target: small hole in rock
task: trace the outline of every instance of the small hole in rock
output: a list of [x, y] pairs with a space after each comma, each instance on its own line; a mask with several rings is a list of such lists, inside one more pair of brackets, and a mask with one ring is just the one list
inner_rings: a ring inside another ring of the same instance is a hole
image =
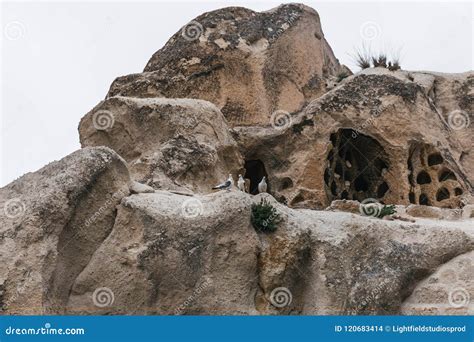
[[[290, 188], [293, 186], [293, 182], [292, 181], [289, 177], [286, 177], [282, 179], [281, 185], [280, 189], [283, 190]], [[325, 173], [325, 180], [326, 178], [326, 172]], [[329, 179], [328, 181], [325, 183], [328, 183]], [[327, 169], [325, 170], [328, 171]]]
[[455, 188], [454, 191], [455, 195], [458, 196], [463, 194], [463, 190], [460, 188]]
[[439, 177], [439, 181], [442, 182], [448, 180], [457, 180], [457, 179], [455, 175], [451, 170], [447, 169], [444, 169], [440, 172]]
[[419, 204], [422, 205], [431, 205], [431, 204], [428, 198], [425, 194], [420, 194], [419, 199]]
[[437, 191], [436, 198], [437, 201], [442, 201], [449, 198], [450, 197], [450, 193], [449, 192], [446, 188], [442, 187]]
[[443, 161], [443, 157], [438, 153], [433, 153], [428, 156], [428, 165], [431, 166], [441, 164]]
[[431, 177], [429, 175], [426, 171], [422, 171], [418, 174], [417, 179], [417, 183], [420, 184], [426, 184], [431, 183]]
[[389, 189], [388, 185], [385, 181], [378, 186], [377, 192], [377, 196], [378, 198], [382, 198], [386, 193]]
[[345, 189], [341, 194], [341, 199], [348, 199], [348, 193]]
[[409, 202], [413, 204], [415, 204], [415, 194], [412, 192], [410, 192], [409, 195]]

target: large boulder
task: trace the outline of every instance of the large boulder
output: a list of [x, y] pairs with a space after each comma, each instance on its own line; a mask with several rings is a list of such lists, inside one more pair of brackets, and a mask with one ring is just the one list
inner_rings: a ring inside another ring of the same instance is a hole
[[315, 10], [300, 4], [287, 4], [269, 11], [259, 13], [248, 9], [237, 7], [224, 8], [200, 15], [172, 36], [165, 46], [154, 54], [147, 64], [143, 73], [129, 75], [117, 78], [113, 83], [107, 96], [190, 98], [204, 99], [214, 103], [220, 108], [228, 121], [233, 125], [269, 124], [272, 119], [272, 113], [283, 108], [291, 112], [300, 111], [306, 103], [326, 92], [327, 80], [342, 70], [323, 34], [319, 16]]
[[[432, 221], [420, 219], [415, 223], [382, 220], [350, 213], [291, 209], [278, 203], [269, 195], [252, 196], [235, 191], [192, 197], [160, 191], [152, 194], [140, 194], [127, 197], [122, 200], [113, 229], [74, 281], [65, 309], [66, 313], [81, 314], [329, 314], [398, 314], [404, 300], [420, 282], [449, 260], [474, 249], [474, 236], [469, 223], [460, 221]], [[252, 203], [258, 203], [262, 197], [274, 205], [282, 219], [275, 234], [256, 233], [250, 221]]]
[[474, 282], [473, 278], [474, 270], [474, 250], [457, 257], [443, 265], [434, 273], [417, 285], [410, 297], [405, 300], [401, 308], [402, 314], [411, 315], [474, 315]]
[[75, 152], [59, 161], [51, 163], [34, 173], [29, 173], [0, 189], [0, 291], [0, 310], [10, 314], [38, 314], [50, 312], [63, 312], [72, 285], [77, 276], [89, 262], [92, 255], [97, 248], [109, 234], [114, 224], [117, 205], [123, 197], [128, 195], [129, 174], [123, 159], [110, 149], [102, 148], [86, 148]]
[[82, 119], [79, 128], [82, 146], [108, 146], [121, 155], [129, 164], [133, 178], [154, 188], [176, 189], [209, 192], [213, 186], [228, 178], [229, 173], [236, 175], [243, 167], [243, 161], [235, 141], [229, 132], [227, 122], [218, 108], [207, 101], [190, 99], [140, 98], [131, 98], [118, 96], [109, 98], [99, 104]]

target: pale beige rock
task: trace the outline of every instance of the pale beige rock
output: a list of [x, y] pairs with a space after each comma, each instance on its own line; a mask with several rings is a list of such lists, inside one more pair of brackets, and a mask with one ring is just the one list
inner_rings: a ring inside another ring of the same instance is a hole
[[277, 110], [283, 110], [291, 113], [301, 110], [306, 103], [326, 92], [326, 80], [329, 76], [337, 74], [342, 68], [335, 57], [323, 34], [318, 13], [311, 8], [300, 4], [286, 4], [272, 10], [258, 13], [245, 8], [231, 7], [209, 12], [199, 16], [171, 37], [164, 47], [155, 53], [146, 66], [144, 72], [121, 77], [115, 80], [110, 89], [108, 97], [119, 95], [135, 97], [199, 98], [213, 102], [220, 108], [228, 121], [233, 125], [270, 124], [272, 115]]
[[467, 219], [474, 218], [474, 205], [466, 205], [463, 209], [462, 213], [462, 217], [463, 219]]
[[[26, 219], [11, 223], [3, 218], [7, 228], [2, 236], [2, 259], [10, 261], [1, 267], [2, 293], [2, 306], [5, 313], [129, 314], [398, 314], [403, 301], [420, 282], [452, 258], [474, 250], [474, 234], [472, 222], [420, 219], [416, 224], [399, 221], [387, 221], [351, 213], [292, 209], [279, 203], [267, 193], [254, 196], [238, 191], [221, 191], [207, 195], [180, 195], [165, 191], [128, 196], [119, 189], [128, 189], [129, 180], [125, 164], [107, 148], [82, 150], [2, 189], [2, 197], [9, 198], [28, 184], [30, 179], [36, 180], [34, 193], [50, 182], [62, 184], [61, 177], [51, 177], [61, 169], [75, 194], [89, 190], [76, 209], [69, 208], [60, 197], [72, 192], [64, 188], [54, 188], [51, 192], [56, 198], [46, 197], [34, 205], [34, 195], [28, 195]], [[276, 209], [282, 219], [275, 234], [257, 233], [250, 223], [251, 203], [258, 203], [265, 197]], [[283, 290], [290, 299], [286, 306], [276, 301], [276, 292]], [[47, 233], [36, 235], [32, 241], [25, 237], [35, 232], [37, 224], [47, 229]], [[121, 202], [115, 213], [114, 206], [121, 197]], [[85, 184], [82, 188], [76, 190], [76, 184]]]
[[[108, 314], [128, 313], [141, 314], [352, 314], [398, 313], [402, 301], [420, 281], [447, 261], [446, 256], [452, 257], [473, 250], [474, 244], [471, 226], [462, 223], [426, 221], [421, 225], [397, 221], [387, 221], [348, 213], [290, 209], [280, 204], [268, 194], [261, 194], [254, 197], [239, 191], [222, 191], [211, 195], [188, 197], [164, 192], [134, 195], [122, 200], [113, 231], [96, 251], [90, 262], [76, 279], [66, 309], [67, 313]], [[277, 208], [283, 220], [275, 234], [257, 234], [250, 222], [250, 205], [258, 202], [264, 197]], [[289, 305], [279, 308], [272, 304], [272, 290], [282, 286], [291, 292], [292, 301]], [[96, 289], [106, 287], [114, 294], [114, 303], [104, 307], [97, 307], [92, 300]]]
[[140, 183], [135, 181], [131, 181], [129, 185], [130, 192], [133, 194], [144, 193], [154, 193], [155, 191], [153, 188], [145, 184]]
[[325, 209], [325, 210], [330, 211], [341, 211], [355, 213], [359, 213], [360, 211], [360, 202], [351, 200], [334, 200], [336, 201], [332, 201], [330, 206]]
[[[7, 314], [375, 314], [449, 313], [472, 314], [469, 310], [446, 307], [446, 289], [456, 289], [459, 284], [472, 296], [472, 256], [474, 244], [472, 212], [474, 175], [472, 109], [474, 73], [448, 74], [369, 69], [341, 79], [340, 71], [351, 73], [337, 62], [322, 33], [318, 14], [307, 6], [290, 4], [262, 13], [235, 7], [205, 13], [173, 37], [151, 58], [143, 73], [116, 78], [107, 96], [80, 121], [79, 132], [83, 149], [34, 173], [28, 174], [0, 190], [0, 309]], [[257, 233], [251, 223], [251, 206], [264, 198], [275, 206], [281, 220], [275, 233]], [[242, 173], [252, 194], [263, 176], [267, 177], [268, 193], [253, 196], [239, 191], [211, 191], [211, 187], [228, 178]], [[383, 220], [359, 214], [359, 202], [366, 200], [396, 205], [397, 213]]]
[[0, 189], [0, 289], [2, 293], [0, 297], [0, 310], [10, 314], [41, 314], [53, 311], [58, 313], [63, 312], [72, 284], [78, 275], [89, 262], [92, 255], [110, 232], [115, 220], [115, 207], [123, 197], [129, 194], [128, 186], [129, 176], [124, 160], [107, 147], [87, 148], [75, 152], [59, 161], [51, 163], [34, 173], [29, 173]]
[[443, 265], [434, 273], [417, 285], [410, 297], [404, 301], [400, 311], [404, 314], [413, 315], [474, 315], [474, 251], [471, 252], [461, 255]]
[[[446, 90], [442, 98], [429, 98], [428, 94], [436, 94], [432, 89], [443, 78], [445, 83], [469, 85], [473, 76], [472, 72], [454, 76], [434, 74], [423, 79], [420, 84], [415, 81], [428, 73], [415, 73], [421, 77], [414, 78], [404, 71], [392, 72], [383, 68], [367, 69], [343, 80], [338, 86], [312, 102], [302, 111], [288, 117], [288, 124], [281, 130], [265, 127], [236, 127], [234, 135], [247, 159], [260, 160], [264, 165], [272, 195], [292, 206], [319, 209], [324, 209], [335, 199], [363, 200], [371, 197], [387, 204], [424, 204], [447, 208], [459, 208], [468, 203], [472, 203], [473, 164], [468, 157], [472, 148], [473, 124], [453, 129], [453, 123], [449, 123], [447, 110], [462, 107], [470, 95], [456, 102], [456, 88]], [[440, 103], [445, 99], [451, 99], [443, 110]]]
[[[112, 97], [102, 102], [98, 105], [82, 119], [79, 128], [82, 146], [98, 146], [105, 145], [115, 150], [127, 161], [134, 180], [147, 184], [156, 189], [168, 189], [184, 191], [211, 191], [211, 187], [227, 179], [229, 173], [238, 174], [244, 163], [236, 143], [228, 131], [227, 123], [220, 110], [208, 101], [188, 99], [171, 99], [157, 98], [149, 99], [118, 97]], [[113, 125], [104, 129], [97, 129], [101, 117], [113, 117]]]
[[459, 209], [446, 209], [429, 206], [421, 205], [409, 205], [406, 209], [406, 214], [416, 217], [439, 219], [456, 220], [461, 218], [463, 210]]

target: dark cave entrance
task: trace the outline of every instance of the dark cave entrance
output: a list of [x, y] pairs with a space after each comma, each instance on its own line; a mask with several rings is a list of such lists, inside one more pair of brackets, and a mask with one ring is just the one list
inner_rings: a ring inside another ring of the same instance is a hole
[[327, 196], [330, 201], [337, 199], [346, 199], [362, 201], [367, 198], [371, 198], [382, 199], [389, 190], [389, 186], [383, 178], [389, 167], [388, 157], [380, 143], [373, 138], [356, 132], [350, 129], [339, 129], [336, 133], [332, 133], [330, 137], [332, 148], [329, 152], [327, 158], [327, 165], [324, 175], [325, 187]]
[[258, 185], [264, 176], [266, 177], [267, 187], [267, 192], [270, 192], [270, 186], [267, 173], [264, 165], [261, 160], [246, 160], [244, 167], [246, 171], [244, 177], [250, 180], [249, 193], [254, 195], [258, 194]]

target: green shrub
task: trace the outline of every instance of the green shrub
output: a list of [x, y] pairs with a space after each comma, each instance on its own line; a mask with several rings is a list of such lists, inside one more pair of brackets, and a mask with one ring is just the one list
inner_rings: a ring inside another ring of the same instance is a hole
[[382, 218], [385, 216], [394, 214], [395, 213], [396, 213], [395, 205], [384, 205], [381, 209], [377, 217]]
[[273, 232], [277, 229], [277, 225], [281, 220], [281, 218], [277, 211], [275, 207], [269, 203], [266, 199], [261, 199], [260, 203], [256, 204], [252, 204], [251, 211], [252, 209], [251, 218], [251, 222], [255, 229], [260, 232]]

